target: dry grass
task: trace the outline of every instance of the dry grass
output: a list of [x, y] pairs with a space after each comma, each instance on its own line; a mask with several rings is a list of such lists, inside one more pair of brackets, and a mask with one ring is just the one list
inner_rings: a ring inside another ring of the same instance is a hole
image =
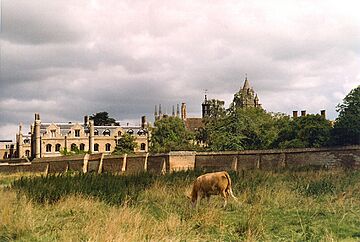
[[[330, 241], [358, 241], [360, 237], [360, 175], [354, 176], [347, 186], [344, 182], [344, 190], [335, 194], [327, 193], [319, 196], [305, 195], [291, 185], [297, 179], [303, 184], [322, 180], [329, 177], [340, 182], [349, 176], [341, 171], [329, 172], [296, 173], [293, 177], [283, 173], [263, 173], [267, 178], [255, 186], [251, 183], [242, 183], [247, 179], [257, 180], [261, 174], [251, 174], [234, 182], [234, 194], [239, 197], [240, 204], [230, 200], [227, 209], [222, 209], [222, 199], [218, 197], [213, 197], [210, 202], [202, 201], [201, 205], [195, 210], [190, 209], [189, 201], [185, 195], [189, 190], [189, 183], [172, 185], [161, 182], [156, 182], [140, 194], [137, 203], [130, 205], [126, 203], [120, 206], [111, 206], [101, 201], [92, 198], [73, 195], [63, 198], [55, 204], [39, 204], [30, 202], [24, 197], [7, 188], [0, 189], [0, 241], [185, 241]], [[15, 179], [19, 176], [9, 177], [2, 175], [0, 179]]]

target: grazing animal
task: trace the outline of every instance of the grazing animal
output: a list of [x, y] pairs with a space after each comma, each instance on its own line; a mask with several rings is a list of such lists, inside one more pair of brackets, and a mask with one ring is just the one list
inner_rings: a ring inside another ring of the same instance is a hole
[[206, 197], [209, 201], [210, 195], [221, 195], [224, 199], [224, 208], [227, 203], [227, 199], [229, 195], [236, 200], [238, 199], [233, 195], [231, 184], [231, 180], [229, 174], [225, 171], [220, 172], [208, 173], [200, 176], [194, 181], [191, 194], [189, 198], [191, 199], [192, 206], [195, 207], [198, 200]]

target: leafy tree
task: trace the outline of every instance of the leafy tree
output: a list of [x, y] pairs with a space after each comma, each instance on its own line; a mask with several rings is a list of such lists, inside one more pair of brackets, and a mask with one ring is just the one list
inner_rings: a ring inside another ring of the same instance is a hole
[[213, 151], [230, 150], [257, 149], [262, 149], [269, 148], [275, 139], [277, 133], [275, 129], [274, 120], [271, 114], [267, 113], [263, 110], [258, 108], [248, 108], [244, 109], [229, 109], [226, 115], [217, 119], [210, 119], [206, 124], [205, 128], [208, 133], [208, 149]]
[[150, 151], [156, 153], [173, 151], [186, 150], [193, 150], [196, 148], [192, 142], [193, 138], [193, 134], [186, 130], [184, 122], [180, 118], [176, 117], [165, 117], [159, 120], [154, 123], [154, 127], [152, 131], [151, 142], [150, 147]]
[[293, 148], [316, 147], [322, 147], [328, 145], [330, 140], [331, 123], [320, 115], [314, 115], [312, 114], [292, 119], [283, 117], [283, 118], [278, 120], [277, 127], [278, 125], [279, 131], [278, 136], [273, 145], [274, 148]]
[[110, 118], [107, 112], [98, 112], [98, 113], [91, 115], [90, 118], [92, 120], [94, 120], [94, 125], [99, 126], [106, 126], [115, 125], [119, 125], [114, 118]]
[[135, 142], [136, 138], [133, 136], [127, 133], [124, 133], [118, 141], [114, 151], [113, 154], [125, 154], [125, 153], [129, 154], [134, 153], [134, 149], [137, 147], [137, 143]]
[[337, 112], [339, 112], [339, 115], [335, 122], [334, 128], [332, 134], [332, 143], [336, 145], [351, 145], [360, 144], [360, 84], [359, 86], [350, 91], [350, 93], [343, 99], [343, 103], [337, 105]]

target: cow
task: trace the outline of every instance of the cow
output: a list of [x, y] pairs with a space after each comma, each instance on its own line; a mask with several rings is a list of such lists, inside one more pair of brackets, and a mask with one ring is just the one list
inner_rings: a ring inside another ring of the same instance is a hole
[[224, 203], [223, 207], [227, 206], [227, 199], [229, 195], [237, 201], [237, 199], [234, 195], [232, 191], [231, 184], [231, 180], [229, 174], [225, 171], [219, 171], [221, 172], [208, 173], [200, 176], [194, 181], [191, 194], [189, 197], [191, 199], [192, 207], [195, 207], [198, 200], [206, 197], [209, 201], [210, 195], [221, 195], [224, 199]]

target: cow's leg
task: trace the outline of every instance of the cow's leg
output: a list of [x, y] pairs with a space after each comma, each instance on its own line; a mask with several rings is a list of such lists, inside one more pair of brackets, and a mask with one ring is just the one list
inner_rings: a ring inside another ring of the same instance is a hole
[[224, 203], [223, 207], [225, 208], [227, 204], [227, 194], [225, 190], [224, 189], [221, 193], [221, 194], [224, 199]]

